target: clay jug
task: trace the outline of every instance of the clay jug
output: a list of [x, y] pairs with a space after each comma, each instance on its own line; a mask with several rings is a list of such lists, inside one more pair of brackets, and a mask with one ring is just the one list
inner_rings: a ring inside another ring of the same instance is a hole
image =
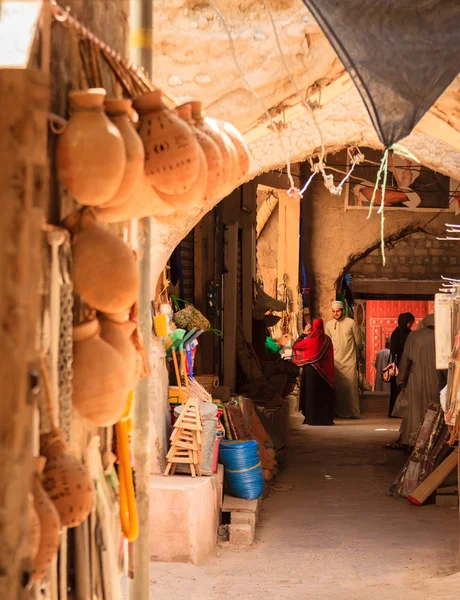
[[205, 117], [202, 111], [202, 107], [201, 102], [191, 101], [192, 113], [192, 117], [197, 127], [210, 137], [218, 145], [223, 157], [223, 168], [224, 172], [223, 176], [224, 182], [220, 197], [224, 197], [233, 191], [237, 185], [238, 181], [238, 159], [236, 149], [228, 135], [219, 128], [215, 120]]
[[[207, 183], [207, 164], [205, 155], [199, 144], [198, 147], [199, 164], [198, 169], [198, 177], [190, 190], [183, 194], [170, 195], [157, 191], [160, 198], [170, 206], [178, 215], [182, 212], [189, 212], [191, 208], [196, 208], [196, 215], [204, 206], [207, 199], [206, 195]], [[161, 215], [155, 215], [159, 221], [163, 220]]]
[[222, 154], [216, 142], [200, 128], [194, 126], [191, 111], [191, 103], [189, 102], [182, 105], [177, 108], [178, 115], [192, 127], [196, 137], [205, 155], [208, 171], [207, 187], [205, 194], [205, 200], [218, 197], [221, 190], [222, 190], [224, 181], [223, 176], [223, 161]]
[[121, 355], [108, 343], [100, 337], [100, 322], [96, 319], [79, 325], [75, 325], [73, 329], [73, 390], [72, 401], [74, 406], [83, 417], [99, 427], [107, 427], [117, 422], [120, 418], [126, 406], [129, 375]]
[[57, 510], [61, 523], [65, 527], [72, 528], [78, 526], [87, 518], [91, 511], [95, 500], [93, 483], [87, 469], [68, 449], [63, 435], [60, 430], [54, 430], [40, 436], [40, 442], [41, 454], [47, 459], [43, 475], [43, 486]]
[[238, 184], [241, 184], [244, 180], [250, 168], [250, 153], [247, 144], [242, 135], [235, 126], [228, 122], [218, 120], [217, 123], [223, 132], [226, 133], [233, 143], [237, 152], [238, 164]]
[[115, 207], [103, 206], [94, 208], [95, 214], [99, 220], [108, 223], [117, 223], [133, 219], [138, 219], [149, 216], [167, 217], [173, 214], [174, 208], [161, 198], [150, 183], [146, 175], [144, 173], [139, 181], [136, 185], [130, 197], [122, 205]]
[[126, 152], [122, 137], [118, 129], [105, 115], [103, 105], [106, 92], [101, 87], [82, 91], [74, 91], [69, 94], [71, 116], [64, 131], [58, 140], [56, 157], [58, 175], [61, 182], [79, 203], [85, 205], [102, 205], [115, 196], [122, 182], [126, 164]]
[[35, 471], [33, 475], [32, 490], [35, 510], [39, 521], [40, 532], [40, 536], [38, 549], [33, 561], [33, 569], [32, 580], [39, 580], [43, 578], [47, 572], [60, 546], [60, 540], [61, 524], [58, 512], [55, 506], [43, 488], [41, 479], [45, 461], [43, 457], [35, 459]]
[[134, 106], [139, 115], [139, 134], [143, 142], [145, 150], [145, 173], [156, 190], [165, 194], [184, 194], [191, 189], [198, 176], [199, 164], [199, 145], [190, 126], [181, 119], [172, 111], [167, 109], [162, 102], [160, 89], [143, 94], [135, 100]]
[[121, 205], [130, 199], [136, 185], [144, 173], [144, 166], [145, 156], [143, 143], [136, 131], [134, 126], [129, 116], [129, 112], [132, 105], [132, 101], [128, 99], [107, 99], [105, 102], [106, 113], [119, 130], [123, 140], [126, 152], [126, 164], [122, 181], [118, 190], [114, 196], [108, 202], [104, 204], [104, 207], [115, 207]]
[[139, 285], [139, 279], [135, 256], [129, 247], [117, 236], [100, 225], [91, 210], [86, 209], [70, 216], [65, 221], [65, 225], [73, 232], [72, 249], [74, 291], [91, 307], [102, 312], [117, 313], [133, 305], [137, 298]]
[[101, 338], [119, 353], [123, 361], [124, 369], [126, 372], [128, 382], [126, 394], [135, 388], [136, 380], [137, 352], [130, 338], [137, 325], [132, 321], [127, 321], [122, 316], [113, 315], [109, 318], [106, 316], [100, 315]]

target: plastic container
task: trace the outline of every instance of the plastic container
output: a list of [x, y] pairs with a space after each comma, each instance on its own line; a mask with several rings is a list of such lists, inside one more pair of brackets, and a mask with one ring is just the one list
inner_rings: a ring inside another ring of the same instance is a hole
[[213, 473], [217, 472], [218, 463], [218, 459], [219, 449], [220, 443], [223, 437], [223, 435], [221, 431], [217, 431], [215, 444], [214, 448], [214, 452], [212, 468]]
[[222, 440], [219, 449], [219, 462], [223, 464], [225, 468], [225, 480], [230, 494], [236, 497], [250, 500], [257, 499], [262, 495], [264, 487], [264, 478], [260, 458], [258, 442], [254, 440], [245, 441], [241, 440], [237, 441]]

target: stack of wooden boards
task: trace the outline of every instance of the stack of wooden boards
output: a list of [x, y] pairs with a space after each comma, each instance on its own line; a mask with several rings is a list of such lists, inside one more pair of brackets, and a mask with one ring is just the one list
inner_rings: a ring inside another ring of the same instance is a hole
[[458, 463], [458, 448], [455, 448], [450, 455], [408, 496], [409, 503], [419, 506], [422, 505], [433, 492], [436, 491], [446, 478], [457, 465]]

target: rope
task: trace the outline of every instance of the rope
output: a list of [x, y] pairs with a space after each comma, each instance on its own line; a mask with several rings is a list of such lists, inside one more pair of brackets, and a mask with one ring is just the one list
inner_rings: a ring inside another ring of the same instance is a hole
[[323, 159], [325, 155], [325, 149], [323, 136], [312, 107], [309, 103], [306, 97], [304, 98], [293, 78], [291, 73], [285, 56], [283, 52], [273, 16], [268, 0], [264, 0], [264, 3], [269, 15], [276, 42], [280, 56], [287, 74], [292, 85], [304, 106], [311, 115], [314, 124], [318, 132], [320, 138], [321, 152], [321, 159]]
[[287, 175], [290, 183], [291, 189], [297, 189], [292, 176], [290, 160], [287, 153], [280, 133], [268, 109], [260, 96], [251, 85], [247, 79], [243, 71], [237, 58], [233, 39], [225, 18], [223, 14], [213, 0], [209, 0], [211, 5], [219, 17], [223, 25], [229, 39], [232, 57], [235, 65], [240, 75], [246, 86], [262, 107], [265, 114], [270, 123], [272, 130], [277, 137], [286, 163], [287, 171]]

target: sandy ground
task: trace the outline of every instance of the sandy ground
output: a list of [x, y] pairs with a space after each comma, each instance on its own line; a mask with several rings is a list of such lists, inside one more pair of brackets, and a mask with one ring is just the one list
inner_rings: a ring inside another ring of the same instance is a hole
[[172, 600], [283, 600], [302, 599], [341, 600], [458, 599], [460, 595], [460, 575], [451, 575], [457, 571], [458, 512], [455, 508], [430, 506], [414, 508], [405, 500], [388, 497], [385, 493], [405, 459], [400, 452], [383, 449], [384, 443], [396, 439], [399, 421], [377, 415], [376, 402], [386, 409], [386, 400], [372, 400], [371, 409], [358, 421], [338, 421], [334, 427], [303, 427], [302, 431], [291, 433], [286, 467], [268, 493], [264, 503], [256, 544], [249, 549], [219, 548], [218, 555], [200, 568], [184, 564], [151, 564], [151, 599]]

